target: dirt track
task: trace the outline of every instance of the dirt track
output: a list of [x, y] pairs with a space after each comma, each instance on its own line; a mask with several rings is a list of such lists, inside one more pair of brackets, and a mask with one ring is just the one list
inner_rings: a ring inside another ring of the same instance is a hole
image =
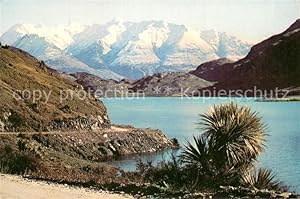
[[49, 183], [41, 181], [29, 180], [23, 178], [19, 176], [0, 174], [0, 199], [28, 199], [26, 198], [35, 199], [58, 199], [56, 198], [65, 199], [87, 199], [85, 198], [94, 199], [123, 199], [134, 198], [124, 194], [114, 194], [106, 192], [100, 192], [83, 188], [73, 187], [57, 184]]

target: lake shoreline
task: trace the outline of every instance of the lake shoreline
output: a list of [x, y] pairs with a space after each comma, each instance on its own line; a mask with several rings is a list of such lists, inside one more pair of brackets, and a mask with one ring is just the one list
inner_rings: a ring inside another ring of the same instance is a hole
[[[298, 132], [299, 132], [298, 120], [299, 120], [299, 102], [281, 103], [274, 102], [266, 103], [258, 102], [253, 98], [220, 98], [206, 100], [203, 98], [195, 98], [185, 99], [170, 97], [150, 97], [143, 100], [135, 99], [104, 99], [103, 101], [109, 111], [108, 113], [111, 119], [115, 123], [121, 123], [141, 127], [146, 127], [151, 126], [155, 128], [161, 129], [170, 137], [176, 137], [183, 147], [187, 141], [193, 141], [192, 136], [197, 136], [202, 132], [197, 129], [198, 115], [209, 111], [211, 106], [232, 102], [249, 107], [253, 110], [259, 112], [268, 128], [268, 134], [267, 149], [262, 155], [259, 161], [261, 166], [276, 171], [279, 179], [291, 186], [291, 190], [295, 190], [300, 193], [299, 175], [297, 173], [299, 166], [298, 149], [297, 144], [300, 139]], [[113, 163], [121, 168], [132, 171], [135, 169], [136, 162], [132, 160], [122, 160]], [[163, 160], [161, 153], [156, 156], [144, 157], [143, 156], [137, 157], [146, 160], [150, 159]], [[129, 113], [133, 117], [128, 117]]]
[[0, 135], [0, 173], [23, 174], [29, 178], [61, 183], [64, 182], [70, 184], [96, 184], [109, 186], [112, 182], [120, 184], [128, 183], [127, 177], [122, 175], [123, 171], [113, 166], [106, 163], [109, 159], [135, 154], [146, 154], [178, 147], [177, 143], [167, 137], [161, 130], [146, 128], [136, 128], [126, 125], [112, 125], [111, 128], [104, 129], [101, 131], [90, 131], [48, 132], [24, 132], [20, 133], [16, 132], [11, 133], [3, 131]]
[[267, 99], [269, 98], [265, 99], [258, 99], [255, 101], [260, 102], [299, 102], [300, 100], [300, 96], [291, 96], [289, 97], [281, 98]]

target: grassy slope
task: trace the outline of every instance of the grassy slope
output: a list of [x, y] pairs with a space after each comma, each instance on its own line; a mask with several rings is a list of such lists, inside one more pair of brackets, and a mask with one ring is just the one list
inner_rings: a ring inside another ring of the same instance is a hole
[[[87, 118], [101, 116], [105, 123], [109, 124], [107, 117], [106, 109], [100, 100], [99, 102], [93, 98], [84, 100], [79, 99], [79, 94], [84, 92], [79, 85], [71, 81], [61, 77], [57, 72], [44, 65], [41, 67], [39, 61], [25, 52], [11, 47], [7, 49], [2, 47], [0, 50], [0, 91], [1, 95], [0, 102], [0, 120], [1, 120], [7, 123], [6, 128], [7, 131], [12, 130], [17, 131], [46, 130], [49, 125], [54, 119], [59, 120], [64, 120], [68, 118]], [[40, 90], [47, 93], [52, 92], [50, 97], [48, 103], [44, 103], [46, 99], [44, 95], [38, 102], [34, 103], [32, 99], [28, 100], [24, 98], [17, 100], [13, 97], [13, 93], [18, 90]], [[60, 103], [60, 90], [71, 90], [74, 95], [73, 99], [66, 100]]]

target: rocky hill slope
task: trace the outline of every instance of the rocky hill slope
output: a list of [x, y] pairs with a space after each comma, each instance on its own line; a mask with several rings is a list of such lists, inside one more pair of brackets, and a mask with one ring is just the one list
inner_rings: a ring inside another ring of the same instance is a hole
[[162, 73], [155, 74], [151, 76], [147, 76], [137, 80], [130, 80], [124, 79], [120, 81], [112, 80], [106, 80], [90, 74], [86, 73], [77, 73], [71, 74], [75, 79], [76, 82], [82, 85], [88, 91], [98, 97], [128, 97], [158, 96], [164, 97], [167, 96], [177, 96], [186, 95], [190, 96], [194, 95], [192, 91], [197, 91], [201, 88], [205, 88], [214, 85], [215, 82], [207, 81], [192, 74], [181, 72], [166, 72]]
[[[86, 131], [102, 132], [104, 128], [109, 130], [111, 126], [106, 109], [102, 102], [87, 93], [82, 86], [73, 81], [72, 78], [65, 78], [67, 77], [48, 67], [42, 62], [40, 62], [29, 54], [13, 47], [5, 46], [0, 47], [0, 67], [1, 71], [0, 76], [0, 89], [1, 93], [0, 104], [0, 132], [8, 132], [8, 134], [14, 132], [45, 132]], [[132, 127], [127, 127], [125, 132], [131, 133], [137, 130]], [[129, 150], [125, 153], [136, 153]], [[145, 152], [143, 149], [139, 152]], [[157, 138], [160, 136], [157, 133]], [[158, 141], [156, 144], [159, 145]]]
[[186, 73], [180, 72], [172, 72], [170, 73], [162, 73], [156, 74], [152, 76], [148, 76], [140, 79], [132, 83], [131, 89], [135, 92], [139, 93], [144, 92], [148, 96], [170, 96], [193, 95], [193, 91], [201, 88], [205, 88], [213, 85], [214, 83], [200, 78], [194, 75]]
[[44, 63], [39, 61], [27, 53], [18, 49], [11, 47], [1, 47], [0, 50], [0, 89], [1, 93], [0, 104], [0, 131], [45, 131], [71, 129], [97, 129], [110, 126], [110, 122], [105, 108], [102, 102], [93, 98], [86, 98], [82, 100], [81, 95], [87, 95], [80, 85], [62, 77], [59, 73], [47, 67]]
[[205, 80], [218, 82], [221, 81], [228, 71], [233, 70], [233, 67], [221, 67], [224, 65], [229, 63], [233, 63], [233, 61], [226, 58], [223, 58], [219, 59], [204, 63], [200, 65], [196, 68], [197, 69], [189, 72], [189, 73], [201, 78], [205, 79]]

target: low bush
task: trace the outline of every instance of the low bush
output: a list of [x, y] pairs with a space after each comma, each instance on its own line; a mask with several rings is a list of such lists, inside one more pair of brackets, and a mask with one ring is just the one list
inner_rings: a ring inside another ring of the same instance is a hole
[[13, 111], [11, 111], [11, 115], [8, 117], [8, 121], [11, 123], [13, 128], [17, 128], [21, 126], [24, 122], [24, 120], [17, 112]]
[[25, 174], [30, 171], [34, 171], [36, 170], [38, 165], [39, 165], [39, 159], [34, 155], [31, 152], [23, 150], [21, 151], [16, 150], [7, 145], [0, 149], [0, 172], [4, 173], [17, 174]]

